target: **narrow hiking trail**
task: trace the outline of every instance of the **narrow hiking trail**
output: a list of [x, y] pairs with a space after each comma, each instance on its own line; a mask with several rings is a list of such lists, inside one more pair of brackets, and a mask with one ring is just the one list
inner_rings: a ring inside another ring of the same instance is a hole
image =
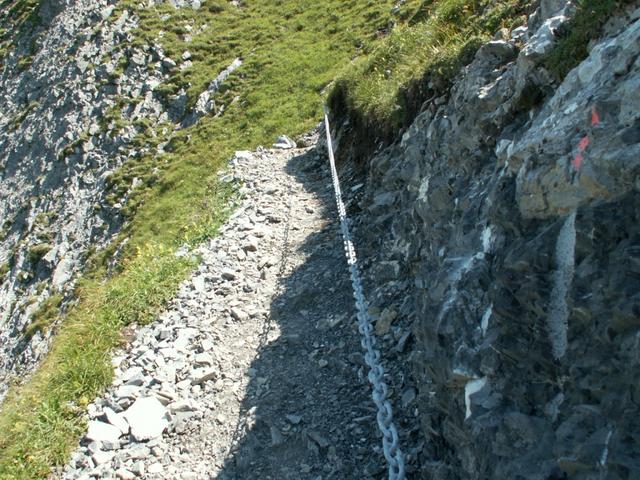
[[354, 313], [352, 294], [337, 222], [329, 171], [324, 156], [311, 147], [304, 149], [271, 149], [236, 153], [230, 174], [244, 184], [242, 203], [216, 237], [198, 248], [202, 263], [155, 323], [132, 332], [130, 347], [115, 356], [116, 380], [108, 392], [89, 407], [89, 429], [60, 478], [237, 479], [321, 479], [384, 478], [385, 468]]

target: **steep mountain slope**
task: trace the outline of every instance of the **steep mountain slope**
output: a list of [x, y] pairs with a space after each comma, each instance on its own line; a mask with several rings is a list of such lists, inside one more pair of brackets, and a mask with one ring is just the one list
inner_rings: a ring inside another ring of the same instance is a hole
[[37, 25], [27, 38], [18, 37], [18, 45], [4, 58], [0, 88], [1, 92], [0, 142], [2, 169], [0, 212], [3, 222], [0, 258], [4, 268], [0, 297], [0, 399], [4, 396], [9, 379], [8, 375], [28, 371], [46, 350], [48, 325], [65, 296], [72, 292], [77, 275], [81, 270], [90, 248], [103, 249], [123, 224], [122, 203], [107, 200], [109, 176], [129, 158], [140, 154], [130, 144], [141, 128], [129, 125], [120, 129], [107, 116], [124, 98], [139, 97], [138, 107], [120, 120], [160, 123], [169, 117], [158, 100], [153, 97], [151, 87], [162, 82], [166, 75], [162, 69], [150, 70], [134, 64], [120, 77], [113, 74], [126, 52], [116, 50], [119, 42], [130, 40], [136, 21], [124, 13], [112, 22], [108, 20], [114, 11], [106, 2], [78, 2], [65, 8], [54, 2], [43, 2], [35, 16], [48, 24]]
[[[242, 301], [216, 303], [202, 283], [223, 294], [258, 300], [251, 285], [224, 284], [190, 251], [213, 236], [243, 191], [231, 178], [217, 175], [235, 151], [272, 143], [279, 134], [299, 135], [317, 125], [323, 92], [331, 108], [339, 160], [377, 333], [412, 478], [628, 479], [640, 476], [637, 372], [640, 307], [638, 206], [640, 6], [637, 1], [500, 0], [348, 1], [166, 1], [3, 0], [0, 21], [0, 208], [3, 224], [0, 248], [0, 398], [0, 478], [46, 478], [53, 467], [68, 466], [66, 476], [133, 476], [204, 478], [212, 470], [185, 451], [183, 432], [200, 431], [199, 453], [208, 449], [205, 429], [220, 429], [227, 437], [234, 420], [247, 422], [241, 435], [216, 443], [215, 467], [233, 477], [257, 473], [303, 478], [385, 477], [379, 450], [369, 458], [362, 445], [375, 445], [375, 430], [359, 426], [368, 415], [349, 419], [348, 434], [327, 413], [338, 400], [331, 386], [322, 384], [307, 408], [338, 442], [336, 448], [287, 418], [283, 408], [304, 404], [292, 376], [279, 370], [288, 354], [301, 354], [308, 370], [327, 349], [317, 377], [343, 388], [354, 373], [353, 402], [364, 402], [365, 369], [337, 336], [357, 334], [341, 320], [322, 331], [323, 318], [341, 318], [342, 300], [324, 307], [312, 286], [331, 279], [283, 272], [285, 314], [275, 305], [265, 316], [297, 334], [255, 347], [256, 318], [237, 312]], [[148, 445], [118, 420], [142, 393], [161, 396], [163, 428]], [[235, 328], [220, 327], [236, 321], [251, 340], [236, 352], [240, 358], [192, 384], [192, 360], [238, 341]], [[186, 398], [214, 406], [226, 388], [237, 396], [225, 406], [232, 417], [218, 419]], [[183, 300], [194, 312], [192, 328], [168, 310], [154, 328], [134, 330], [155, 320], [166, 303], [183, 313]], [[117, 346], [128, 364], [147, 372], [147, 377], [120, 368], [111, 389]], [[316, 253], [330, 249], [317, 221], [308, 243]], [[257, 259], [227, 244], [215, 261]], [[322, 142], [304, 161], [321, 177]], [[117, 437], [93, 442], [88, 418]], [[245, 223], [229, 222], [241, 233], [269, 215], [256, 210]], [[300, 253], [299, 272], [314, 271], [314, 255]], [[365, 465], [339, 459], [354, 445]], [[220, 344], [190, 345], [216, 334]], [[240, 455], [220, 453], [238, 444]], [[201, 272], [181, 284], [199, 263]], [[80, 439], [81, 444], [69, 465], [69, 454]], [[269, 206], [283, 210], [284, 197]], [[311, 314], [300, 302], [318, 305]], [[211, 325], [211, 309], [221, 314]], [[266, 421], [256, 411], [279, 418]]]

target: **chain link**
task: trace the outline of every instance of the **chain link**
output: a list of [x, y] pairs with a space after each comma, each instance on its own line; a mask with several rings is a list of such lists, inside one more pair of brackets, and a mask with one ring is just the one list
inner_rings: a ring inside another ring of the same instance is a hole
[[364, 294], [355, 250], [349, 228], [349, 221], [343, 201], [333, 151], [327, 108], [325, 107], [325, 126], [331, 171], [341, 229], [347, 261], [349, 267], [356, 307], [359, 330], [362, 336], [361, 343], [365, 353], [365, 361], [369, 368], [368, 378], [373, 388], [372, 396], [377, 409], [377, 421], [382, 437], [383, 452], [389, 467], [389, 480], [405, 480], [405, 468], [403, 454], [399, 446], [398, 432], [393, 421], [393, 414], [391, 405], [388, 399], [388, 388], [384, 380], [384, 370], [381, 364], [381, 355], [377, 348], [370, 317], [367, 310], [367, 304]]

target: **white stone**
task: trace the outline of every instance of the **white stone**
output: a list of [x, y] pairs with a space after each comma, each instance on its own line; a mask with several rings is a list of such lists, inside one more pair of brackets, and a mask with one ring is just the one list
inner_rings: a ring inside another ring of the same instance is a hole
[[276, 141], [273, 146], [274, 148], [283, 149], [291, 149], [296, 148], [296, 143], [291, 139], [285, 135], [281, 135]]
[[85, 437], [91, 441], [104, 442], [116, 443], [121, 435], [122, 434], [119, 428], [107, 423], [99, 421], [90, 421], [88, 425], [88, 433]]
[[133, 480], [136, 478], [135, 474], [128, 470], [123, 468], [119, 468], [115, 473], [117, 478], [121, 480]]
[[73, 274], [73, 270], [74, 262], [69, 258], [64, 257], [58, 264], [55, 269], [53, 276], [52, 283], [54, 288], [58, 291], [62, 291], [69, 280], [70, 280]]
[[96, 451], [91, 457], [96, 465], [101, 465], [109, 463], [113, 458], [116, 454], [113, 452]]
[[230, 310], [231, 315], [235, 320], [240, 321], [246, 321], [248, 318], [248, 314], [240, 309], [236, 307], [232, 307]]
[[109, 407], [105, 407], [104, 412], [109, 423], [110, 424], [118, 428], [123, 434], [127, 434], [129, 431], [129, 425], [125, 419], [123, 414], [119, 414], [114, 411]]
[[161, 436], [164, 430], [169, 425], [166, 416], [166, 409], [158, 399], [154, 397], [144, 397], [136, 400], [132, 406], [128, 408], [124, 415], [131, 428], [131, 433], [136, 441], [146, 441]]
[[465, 403], [466, 409], [465, 420], [469, 418], [472, 414], [471, 407], [471, 401], [470, 397], [484, 388], [487, 383], [487, 378], [483, 376], [483, 378], [471, 380], [465, 386]]
[[158, 463], [155, 463], [148, 467], [148, 473], [153, 474], [159, 474], [163, 472], [164, 468], [162, 464]]
[[205, 353], [196, 354], [194, 360], [196, 364], [205, 365], [212, 365], [213, 363], [213, 358], [210, 354], [206, 353]]

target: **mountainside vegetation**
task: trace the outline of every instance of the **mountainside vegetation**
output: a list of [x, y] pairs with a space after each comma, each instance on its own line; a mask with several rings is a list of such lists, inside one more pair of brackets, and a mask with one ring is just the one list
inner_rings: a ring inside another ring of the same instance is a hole
[[[189, 271], [194, 262], [173, 255], [183, 243], [194, 245], [214, 234], [227, 209], [233, 189], [218, 182], [217, 173], [236, 150], [271, 144], [280, 133], [296, 136], [316, 126], [322, 110], [321, 94], [343, 65], [359, 55], [366, 55], [393, 27], [418, 7], [419, 2], [408, 2], [395, 14], [392, 1], [368, 2], [334, 0], [323, 3], [261, 0], [237, 7], [225, 2], [205, 1], [199, 10], [173, 8], [169, 3], [152, 6], [131, 1], [118, 2], [113, 18], [126, 9], [140, 19], [135, 45], [122, 48], [153, 46], [160, 43], [168, 56], [179, 59], [188, 49], [192, 66], [174, 72], [169, 81], [158, 88], [167, 98], [182, 88], [187, 91], [189, 105], [194, 105], [198, 96], [218, 74], [239, 56], [244, 65], [228, 78], [214, 101], [226, 107], [221, 115], [205, 117], [191, 127], [168, 133], [169, 125], [150, 125], [134, 144], [147, 152], [162, 142], [170, 140], [160, 161], [149, 154], [133, 158], [110, 180], [113, 188], [135, 176], [143, 179], [125, 207], [129, 219], [119, 237], [106, 252], [96, 252], [88, 261], [88, 272], [77, 288], [78, 305], [70, 309], [63, 320], [50, 321], [58, 329], [47, 359], [28, 382], [13, 387], [0, 412], [0, 479], [45, 478], [53, 466], [63, 464], [84, 428], [83, 407], [109, 384], [113, 376], [108, 353], [125, 341], [121, 333], [125, 324], [149, 322]], [[122, 257], [116, 270], [108, 267], [116, 250]], [[10, 2], [7, 8], [16, 8], [23, 2]], [[123, 107], [137, 100], [123, 99]], [[127, 72], [124, 64], [119, 74]]]
[[[48, 357], [29, 380], [13, 386], [0, 411], [0, 480], [46, 478], [53, 467], [63, 465], [85, 428], [84, 407], [112, 382], [111, 351], [126, 344], [125, 326], [150, 322], [197, 263], [194, 258], [175, 254], [184, 243], [192, 247], [214, 235], [230, 209], [237, 194], [233, 186], [219, 181], [218, 174], [234, 152], [271, 144], [280, 133], [295, 137], [315, 127], [321, 117], [323, 98], [373, 137], [389, 141], [415, 116], [424, 100], [446, 91], [459, 69], [471, 59], [477, 48], [503, 28], [506, 33], [525, 22], [532, 2], [512, 0], [409, 0], [399, 3], [389, 0], [327, 0], [323, 2], [283, 0], [254, 0], [234, 5], [225, 1], [203, 1], [200, 9], [175, 8], [168, 2], [152, 6], [139, 1], [123, 0], [117, 3], [113, 19], [126, 10], [139, 19], [134, 43], [121, 48], [146, 50], [160, 44], [168, 57], [178, 60], [187, 54], [191, 64], [183, 69], [176, 68], [158, 91], [168, 100], [183, 90], [190, 108], [215, 77], [239, 57], [243, 65], [230, 75], [215, 96], [216, 110], [190, 127], [175, 130], [172, 124], [148, 124], [132, 145], [142, 153], [133, 157], [109, 179], [109, 188], [116, 193], [137, 178], [141, 180], [123, 208], [127, 220], [120, 234], [105, 251], [92, 252], [87, 261], [87, 269], [76, 290], [77, 302], [60, 317], [47, 305], [34, 329], [57, 329]], [[600, 28], [617, 3], [581, 0], [574, 31], [561, 41], [547, 68], [560, 78], [586, 51], [583, 41]], [[4, 0], [0, 5], [7, 28], [0, 32], [0, 58], [12, 49], [17, 35], [30, 35], [30, 26], [37, 24], [39, 2], [32, 0]], [[122, 108], [136, 103], [137, 98], [122, 98]], [[163, 155], [153, 155], [159, 145], [165, 145]], [[116, 109], [111, 119], [122, 121]], [[126, 63], [116, 74], [126, 74]], [[27, 56], [21, 66], [28, 68]]]

